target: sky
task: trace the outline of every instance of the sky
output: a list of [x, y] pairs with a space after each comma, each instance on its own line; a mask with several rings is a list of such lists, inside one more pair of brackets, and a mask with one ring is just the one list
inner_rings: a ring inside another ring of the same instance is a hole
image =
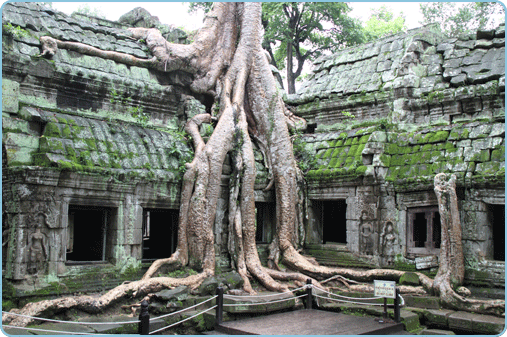
[[[188, 30], [193, 30], [202, 27], [203, 13], [193, 14], [188, 14], [188, 3], [174, 2], [145, 2], [138, 1], [134, 2], [52, 2], [54, 8], [68, 14], [70, 14], [83, 5], [87, 5], [91, 8], [97, 8], [105, 15], [107, 19], [115, 21], [122, 15], [134, 8], [140, 6], [146, 9], [153, 15], [158, 16], [161, 22], [167, 24], [171, 24], [177, 27], [184, 27]], [[418, 22], [422, 21], [422, 16], [419, 9], [420, 2], [349, 2], [353, 10], [350, 16], [358, 18], [364, 21], [368, 19], [371, 8], [377, 8], [383, 5], [389, 7], [396, 16], [402, 11], [406, 19], [406, 24], [409, 29], [421, 26]]]

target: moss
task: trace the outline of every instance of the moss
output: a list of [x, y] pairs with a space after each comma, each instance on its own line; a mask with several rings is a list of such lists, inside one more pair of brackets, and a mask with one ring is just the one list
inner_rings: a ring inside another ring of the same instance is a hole
[[355, 156], [356, 152], [358, 148], [358, 145], [352, 145], [349, 149], [348, 154], [347, 152], [347, 156]]
[[97, 150], [97, 146], [95, 140], [96, 139], [90, 138], [86, 139], [84, 139], [84, 140], [87, 145], [89, 150], [95, 151]]
[[428, 142], [432, 143], [443, 142], [447, 139], [449, 135], [449, 131], [445, 131], [441, 130], [436, 132], [429, 138]]
[[425, 152], [427, 151], [431, 151], [433, 146], [430, 144], [426, 144], [422, 146], [421, 151]]
[[359, 175], [364, 175], [368, 167], [363, 165], [364, 166], [359, 166], [355, 171], [356, 174]]
[[72, 138], [72, 132], [70, 127], [68, 126], [70, 125], [65, 124], [65, 126], [63, 128], [62, 132], [62, 136], [65, 138]]
[[44, 129], [43, 135], [47, 137], [55, 137], [60, 138], [62, 135], [58, 126], [56, 123], [47, 123]]
[[505, 150], [504, 146], [499, 147], [501, 148], [496, 149], [491, 152], [491, 161], [497, 161], [501, 162], [505, 160]]
[[481, 151], [473, 155], [471, 159], [469, 160], [476, 162], [486, 162], [490, 160], [490, 154], [489, 150], [485, 149], [486, 150], [481, 150]]
[[363, 136], [359, 139], [359, 143], [362, 144], [366, 144], [368, 142], [371, 135], [372, 134], [368, 134]]
[[386, 149], [387, 154], [392, 154], [390, 155], [398, 154], [399, 150], [399, 148], [397, 144], [391, 143], [389, 144], [387, 144]]
[[323, 159], [329, 158], [333, 152], [335, 150], [332, 148], [327, 150], [326, 150], [324, 154], [320, 157]]
[[445, 151], [448, 153], [454, 153], [458, 151], [458, 149], [454, 144], [450, 142], [446, 142], [445, 145]]
[[336, 158], [340, 156], [343, 152], [343, 148], [339, 147], [341, 148], [335, 148], [331, 155], [332, 158]]

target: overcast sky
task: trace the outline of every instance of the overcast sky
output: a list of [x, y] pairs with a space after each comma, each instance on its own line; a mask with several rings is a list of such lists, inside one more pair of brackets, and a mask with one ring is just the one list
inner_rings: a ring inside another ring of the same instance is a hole
[[[177, 27], [184, 27], [190, 30], [201, 28], [203, 15], [202, 12], [195, 14], [188, 14], [188, 3], [174, 2], [138, 2], [53, 2], [53, 8], [61, 11], [70, 14], [82, 5], [87, 5], [91, 8], [97, 8], [105, 15], [107, 19], [115, 21], [122, 15], [134, 8], [140, 6], [145, 8], [153, 15], [158, 16], [162, 23], [171, 24]], [[367, 20], [370, 14], [370, 9], [379, 7], [384, 4], [391, 8], [392, 12], [397, 16], [401, 11], [404, 14], [408, 28], [414, 28], [420, 26], [419, 22], [423, 19], [419, 7], [420, 2], [349, 2], [353, 9], [351, 16], [359, 18], [364, 21]]]

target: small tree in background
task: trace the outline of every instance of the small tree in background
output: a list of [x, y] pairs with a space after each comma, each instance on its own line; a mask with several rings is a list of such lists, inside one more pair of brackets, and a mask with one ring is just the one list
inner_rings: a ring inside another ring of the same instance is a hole
[[395, 17], [391, 9], [384, 5], [376, 9], [372, 9], [372, 13], [369, 18], [365, 23], [364, 30], [365, 40], [366, 42], [373, 41], [386, 36], [406, 31], [407, 29], [405, 18], [401, 11], [399, 15]]
[[432, 3], [422, 4], [420, 6], [424, 19], [420, 24], [438, 23], [442, 32], [451, 37], [456, 37], [465, 34], [471, 34], [478, 30], [497, 27], [501, 22], [505, 22], [505, 12], [503, 7], [500, 3], [494, 2], [478, 2], [466, 3], [461, 5], [453, 2], [430, 2]]

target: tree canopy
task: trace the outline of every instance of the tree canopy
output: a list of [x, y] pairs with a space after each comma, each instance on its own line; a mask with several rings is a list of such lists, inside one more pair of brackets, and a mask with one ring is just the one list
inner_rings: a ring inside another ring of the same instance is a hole
[[346, 3], [336, 2], [265, 2], [263, 6], [263, 13], [262, 20], [265, 31], [263, 46], [271, 53], [278, 69], [286, 69], [289, 94], [295, 93], [295, 81], [301, 74], [304, 65], [307, 60], [313, 60], [327, 51], [333, 52], [341, 48], [353, 45], [362, 42], [361, 25], [359, 21], [349, 16], [351, 9]]
[[452, 37], [456, 37], [463, 34], [470, 34], [480, 29], [484, 29], [493, 28], [503, 21], [505, 21], [504, 16], [505, 12], [503, 6], [497, 2], [476, 2], [466, 3], [461, 5], [453, 2], [430, 2], [432, 3], [422, 4], [420, 6], [424, 19], [420, 24], [438, 23], [442, 32]]
[[372, 9], [372, 13], [369, 18], [365, 23], [364, 30], [365, 38], [365, 42], [372, 41], [381, 38], [385, 36], [402, 32], [407, 30], [407, 27], [403, 13], [395, 17], [393, 13], [387, 6], [384, 5], [376, 9]]

